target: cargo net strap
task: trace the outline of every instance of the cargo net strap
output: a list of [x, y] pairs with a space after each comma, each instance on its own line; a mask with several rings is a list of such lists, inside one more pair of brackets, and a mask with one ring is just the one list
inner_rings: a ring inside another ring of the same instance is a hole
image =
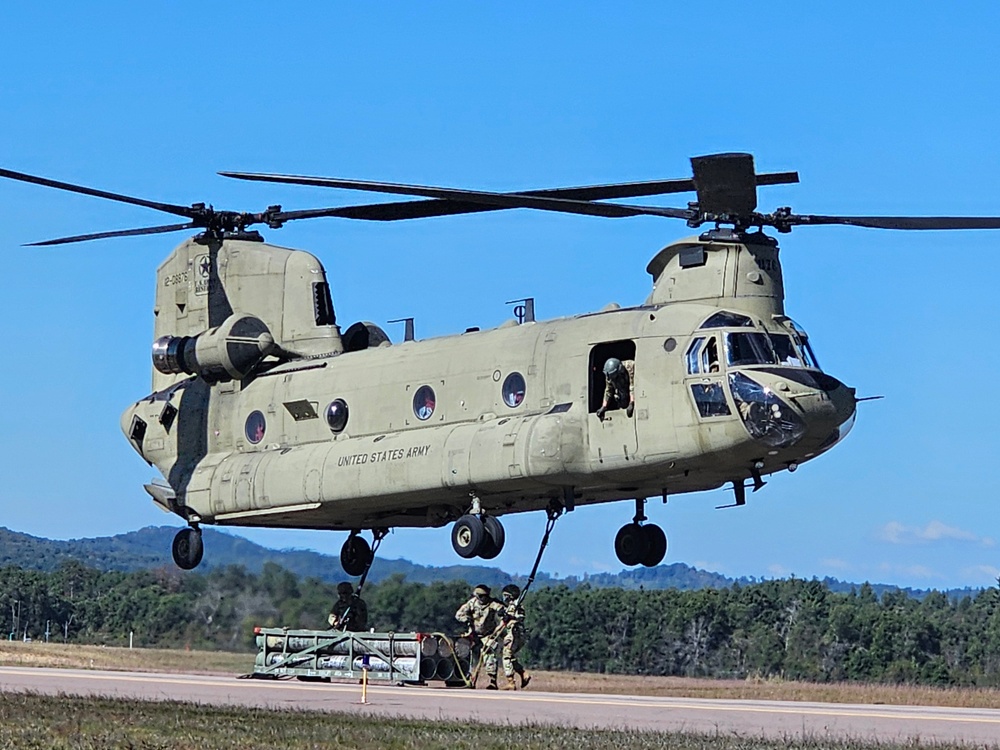
[[388, 533], [390, 529], [380, 528], [372, 529], [373, 537], [373, 542], [371, 546], [371, 553], [367, 564], [361, 576], [355, 593], [359, 596], [364, 586], [378, 550], [383, 540]]
[[[373, 536], [373, 540], [368, 561], [360, 578], [356, 589], [354, 595], [360, 598], [364, 586], [371, 568], [374, 562], [376, 553], [380, 546], [382, 541], [388, 533], [390, 529], [377, 528], [372, 530]], [[340, 630], [345, 632], [350, 621], [351, 607], [347, 607], [341, 619]]]
[[[558, 518], [562, 515], [564, 509], [562, 505], [554, 503], [547, 508], [547, 519], [546, 526], [531, 572], [516, 601], [516, 606], [521, 606], [530, 587], [534, 581], [545, 549], [548, 543], [550, 535]], [[475, 687], [484, 659], [485, 654], [496, 648], [497, 639], [501, 638], [508, 625], [504, 619], [494, 632], [481, 639], [478, 660], [471, 676], [466, 681], [470, 687]]]

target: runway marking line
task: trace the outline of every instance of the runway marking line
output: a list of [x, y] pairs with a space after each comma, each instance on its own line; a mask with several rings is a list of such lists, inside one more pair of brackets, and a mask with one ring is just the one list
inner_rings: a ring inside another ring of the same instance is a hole
[[[914, 706], [900, 706], [895, 712], [883, 708], [875, 711], [840, 709], [823, 709], [805, 706], [797, 707], [734, 706], [723, 703], [657, 703], [631, 699], [627, 695], [615, 700], [582, 697], [562, 698], [547, 695], [516, 693], [500, 693], [492, 694], [480, 692], [433, 690], [439, 697], [485, 700], [514, 700], [546, 703], [624, 707], [726, 711], [740, 713], [752, 713], [881, 718], [890, 719], [915, 719], [960, 723], [1000, 724], [1000, 714], [996, 717], [958, 717], [939, 714], [914, 715], [912, 710], [926, 707]], [[73, 673], [75, 677], [97, 681], [105, 681], [171, 684], [187, 686], [231, 687], [242, 688], [269, 686], [281, 690], [329, 693], [357, 692], [357, 687], [341, 683], [314, 685], [278, 682], [196, 679], [167, 676], [161, 677], [152, 676], [95, 674], [82, 671]], [[32, 669], [2, 668], [0, 672], [31, 677], [43, 676], [47, 673]], [[392, 690], [368, 687], [370, 695], [386, 697], [397, 694]], [[417, 691], [409, 687], [411, 694]]]

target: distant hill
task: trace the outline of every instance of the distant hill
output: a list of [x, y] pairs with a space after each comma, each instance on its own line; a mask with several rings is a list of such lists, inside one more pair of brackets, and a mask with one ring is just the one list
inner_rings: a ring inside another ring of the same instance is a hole
[[[14, 565], [25, 568], [52, 571], [65, 561], [75, 560], [95, 569], [129, 571], [173, 565], [170, 548], [176, 527], [147, 527], [136, 531], [114, 536], [61, 541], [41, 538], [0, 528], [0, 565]], [[232, 565], [240, 565], [257, 574], [266, 562], [273, 562], [302, 577], [312, 577], [331, 582], [342, 580], [345, 576], [340, 566], [339, 557], [306, 550], [276, 550], [264, 547], [244, 538], [210, 528], [202, 528], [206, 549], [211, 550], [198, 570], [205, 570]], [[600, 587], [693, 589], [730, 586], [733, 580], [719, 574], [698, 570], [681, 562], [647, 569], [625, 571], [621, 573], [557, 579], [540, 572], [535, 584], [564, 583], [572, 587], [585, 583]], [[414, 583], [454, 580], [501, 585], [512, 580], [512, 576], [499, 568], [462, 565], [436, 567], [417, 564], [406, 560], [377, 558], [368, 580], [374, 583], [398, 573]]]
[[[12, 565], [28, 569], [53, 571], [66, 561], [74, 560], [100, 570], [132, 571], [173, 565], [170, 553], [172, 539], [177, 530], [173, 527], [149, 527], [116, 536], [79, 539], [64, 541], [39, 538], [0, 527], [0, 566]], [[334, 582], [345, 579], [338, 557], [307, 550], [274, 550], [232, 534], [205, 527], [203, 533], [206, 547], [210, 552], [198, 570], [238, 565], [258, 574], [266, 562], [272, 562], [300, 576]], [[753, 583], [754, 579], [745, 578], [735, 579], [680, 563], [672, 563], [649, 568], [638, 568], [578, 577], [554, 578], [544, 573], [537, 574], [536, 585], [564, 584], [572, 588], [585, 584], [595, 587], [695, 590]], [[372, 584], [396, 574], [416, 583], [457, 580], [498, 586], [513, 580], [523, 580], [524, 576], [512, 576], [499, 568], [459, 565], [437, 567], [417, 564], [406, 560], [377, 558], [369, 577]], [[859, 585], [826, 577], [822, 582], [832, 591], [848, 592]], [[901, 590], [912, 596], [921, 597], [928, 592], [882, 584], [872, 584], [876, 593]], [[953, 596], [971, 595], [975, 589], [963, 589], [945, 592]]]

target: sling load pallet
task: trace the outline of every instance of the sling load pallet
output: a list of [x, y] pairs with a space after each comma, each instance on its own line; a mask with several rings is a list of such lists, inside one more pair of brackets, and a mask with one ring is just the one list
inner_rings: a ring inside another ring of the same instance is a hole
[[470, 687], [472, 644], [468, 638], [451, 638], [445, 635], [414, 632], [396, 633], [357, 632], [330, 630], [321, 631], [258, 627], [254, 629], [258, 649], [253, 671], [248, 677], [260, 679], [273, 679], [284, 677], [322, 681], [335, 679], [360, 680], [367, 670], [369, 681], [404, 684], [425, 684], [432, 681], [439, 681], [454, 687]]

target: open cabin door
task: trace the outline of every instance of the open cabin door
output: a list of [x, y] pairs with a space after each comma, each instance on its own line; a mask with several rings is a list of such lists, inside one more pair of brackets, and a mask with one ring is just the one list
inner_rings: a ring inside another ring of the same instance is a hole
[[598, 344], [592, 347], [588, 361], [589, 412], [587, 417], [590, 460], [597, 471], [623, 468], [635, 462], [638, 449], [636, 414], [629, 418], [623, 404], [621, 408], [609, 408], [602, 420], [596, 415], [604, 400], [606, 384], [603, 368], [608, 358], [614, 357], [623, 362], [633, 361], [637, 373], [642, 364], [635, 362], [636, 350], [635, 341], [623, 340]]

